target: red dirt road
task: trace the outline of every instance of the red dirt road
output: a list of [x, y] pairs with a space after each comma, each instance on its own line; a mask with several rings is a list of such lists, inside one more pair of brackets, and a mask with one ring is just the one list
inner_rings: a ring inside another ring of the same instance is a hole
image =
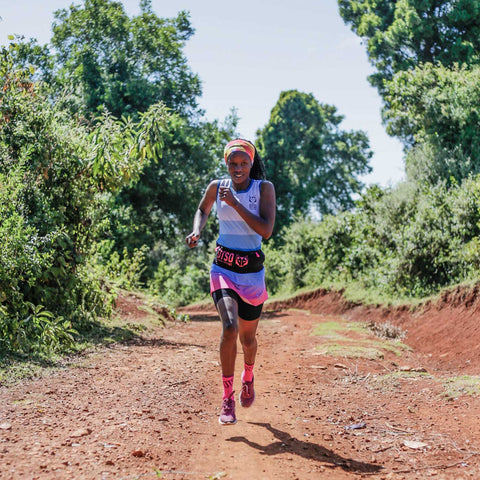
[[[460, 374], [475, 374], [477, 356], [470, 349], [461, 360], [459, 355], [439, 357], [421, 347], [420, 334], [412, 327], [421, 320], [405, 313], [346, 308], [336, 296], [322, 294], [302, 299], [302, 305], [313, 313], [293, 309], [265, 312], [258, 333], [259, 350], [255, 372], [257, 400], [249, 410], [237, 406], [237, 425], [221, 427], [217, 421], [221, 401], [220, 370], [218, 363], [219, 322], [213, 312], [192, 312], [189, 323], [171, 322], [164, 328], [151, 328], [135, 341], [99, 350], [73, 361], [68, 367], [12, 387], [0, 387], [0, 479], [209, 479], [260, 480], [385, 478], [402, 479], [480, 479], [480, 398], [462, 393], [445, 395], [446, 389]], [[391, 343], [348, 327], [351, 319], [386, 318], [411, 326], [406, 341], [420, 344], [419, 350], [393, 348]], [[141, 322], [143, 313], [132, 296], [120, 300], [118, 309], [131, 321]], [[239, 391], [242, 358], [239, 354], [235, 387]], [[361, 356], [353, 346], [368, 345]], [[345, 328], [344, 335], [328, 327]]]

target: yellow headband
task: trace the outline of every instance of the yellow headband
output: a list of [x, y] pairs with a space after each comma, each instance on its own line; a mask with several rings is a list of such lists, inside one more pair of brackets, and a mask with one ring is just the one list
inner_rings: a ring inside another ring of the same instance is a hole
[[231, 154], [235, 152], [242, 152], [246, 153], [249, 157], [252, 165], [255, 153], [255, 149], [254, 145], [247, 141], [242, 139], [236, 139], [229, 142], [226, 146], [224, 150], [224, 158], [226, 163]]

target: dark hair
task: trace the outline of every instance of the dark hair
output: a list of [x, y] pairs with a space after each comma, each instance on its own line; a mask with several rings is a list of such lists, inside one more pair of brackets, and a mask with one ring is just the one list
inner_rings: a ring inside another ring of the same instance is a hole
[[246, 141], [253, 145], [255, 150], [255, 153], [252, 166], [250, 173], [250, 178], [255, 179], [267, 180], [266, 179], [266, 171], [265, 166], [254, 144], [248, 140], [244, 140]]

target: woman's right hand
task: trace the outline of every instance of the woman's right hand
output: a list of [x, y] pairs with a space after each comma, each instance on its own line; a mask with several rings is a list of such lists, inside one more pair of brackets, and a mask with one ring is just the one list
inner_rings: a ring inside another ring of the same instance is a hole
[[189, 247], [192, 248], [196, 247], [198, 245], [198, 241], [200, 236], [198, 233], [194, 232], [191, 232], [186, 238], [186, 242]]

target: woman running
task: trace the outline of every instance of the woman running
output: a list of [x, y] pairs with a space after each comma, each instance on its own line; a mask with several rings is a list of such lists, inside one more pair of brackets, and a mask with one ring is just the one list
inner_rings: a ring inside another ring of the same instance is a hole
[[223, 385], [223, 397], [221, 414], [219, 418], [219, 424], [236, 424], [233, 384], [235, 363], [237, 351], [237, 338], [240, 339], [244, 355], [244, 369], [241, 377], [242, 385], [239, 401], [242, 407], [250, 407], [255, 398], [253, 369], [257, 350], [256, 332], [263, 304], [268, 297], [266, 290], [263, 262], [265, 257], [261, 249], [262, 239], [268, 239], [272, 234], [275, 219], [276, 203], [274, 185], [265, 179], [265, 167], [253, 143], [243, 139], [235, 139], [227, 144], [224, 151], [224, 157], [230, 178], [222, 180], [214, 180], [208, 186], [194, 217], [192, 232], [187, 236], [186, 241], [190, 248], [197, 246], [201, 232], [205, 225], [213, 205], [216, 204], [220, 230], [210, 276], [210, 290], [222, 324], [222, 331], [220, 343], [220, 356]]

